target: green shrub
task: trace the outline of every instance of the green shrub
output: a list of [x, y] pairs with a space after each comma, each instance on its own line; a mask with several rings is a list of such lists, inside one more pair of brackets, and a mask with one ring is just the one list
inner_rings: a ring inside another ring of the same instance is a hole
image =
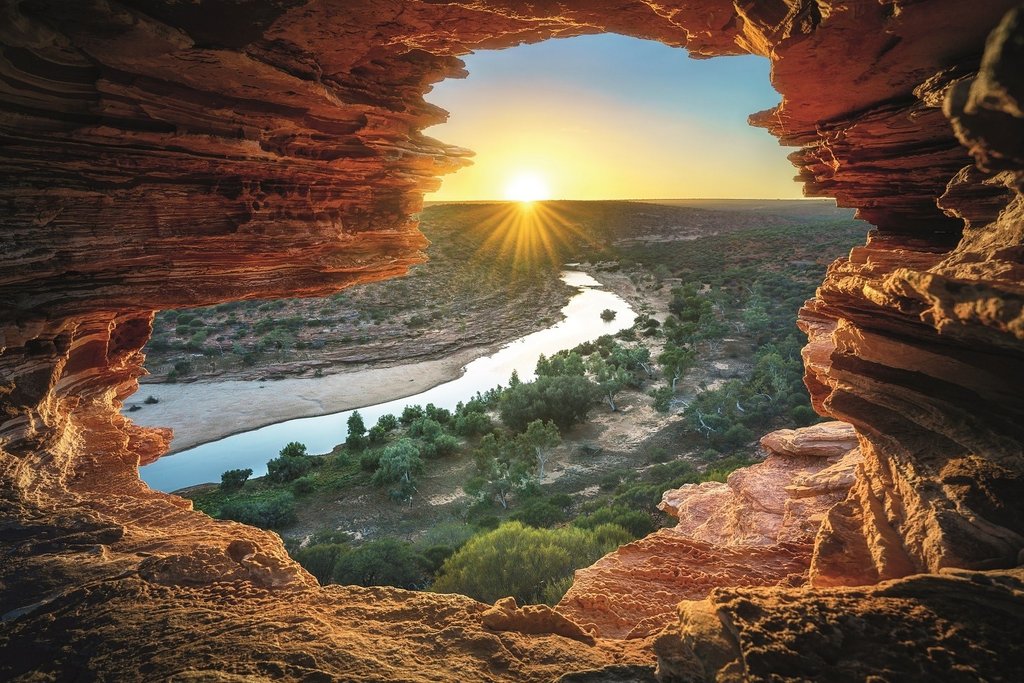
[[298, 550], [291, 556], [323, 585], [331, 582], [338, 557], [345, 553], [349, 552], [349, 546], [335, 543], [323, 543], [309, 546]]
[[287, 491], [280, 491], [259, 499], [250, 499], [232, 500], [225, 503], [220, 510], [219, 518], [233, 520], [266, 529], [279, 529], [294, 523], [296, 519], [293, 495]]
[[654, 409], [661, 413], [668, 413], [670, 409], [673, 393], [670, 387], [667, 386], [654, 389], [648, 394], [654, 399], [653, 404]]
[[386, 585], [411, 589], [423, 587], [427, 583], [430, 562], [414, 550], [411, 544], [391, 538], [386, 538], [367, 542], [339, 556], [334, 566], [333, 581], [338, 584], [367, 586]]
[[407, 426], [411, 424], [416, 420], [423, 417], [423, 409], [417, 405], [408, 405], [403, 408], [401, 416], [399, 417], [399, 421], [403, 426]]
[[434, 440], [426, 442], [421, 445], [419, 450], [422, 457], [429, 459], [434, 459], [447, 456], [453, 454], [457, 450], [459, 442], [455, 437], [447, 434], [442, 434]]
[[380, 460], [380, 451], [376, 450], [371, 450], [365, 452], [360, 455], [360, 466], [364, 471], [373, 472], [378, 468]]
[[368, 440], [366, 437], [366, 426], [363, 422], [363, 416], [359, 414], [359, 410], [354, 410], [348, 417], [348, 435], [345, 440], [345, 446], [351, 450], [356, 451], [360, 451], [366, 448]]
[[314, 465], [314, 458], [306, 455], [306, 445], [296, 442], [290, 442], [279, 452], [279, 457], [268, 461], [268, 480], [277, 483], [285, 483], [295, 480], [307, 473]]
[[556, 605], [564, 596], [572, 586], [574, 581], [574, 575], [569, 575], [557, 580], [552, 581], [546, 584], [543, 589], [541, 595], [541, 602], [548, 605]]
[[425, 407], [425, 415], [429, 418], [443, 425], [449, 423], [452, 418], [452, 413], [448, 410], [444, 408], [440, 408], [431, 403]]
[[585, 419], [588, 411], [598, 398], [596, 386], [584, 376], [543, 376], [532, 382], [511, 386], [503, 391], [499, 400], [499, 410], [502, 421], [511, 429], [523, 432], [529, 423], [535, 420], [553, 421], [559, 428], [566, 429]]
[[464, 594], [486, 603], [511, 595], [521, 604], [535, 603], [553, 595], [548, 586], [572, 576], [575, 569], [591, 564], [600, 557], [631, 539], [623, 529], [615, 526], [604, 526], [589, 530], [572, 527], [552, 529], [536, 529], [517, 522], [509, 522], [492, 531], [474, 537], [444, 563], [431, 589], [437, 592], [454, 592]]
[[227, 492], [240, 490], [254, 471], [250, 468], [245, 469], [234, 469], [226, 471], [222, 474], [221, 479], [220, 489]]
[[386, 443], [388, 431], [383, 428], [378, 424], [370, 428], [367, 435], [367, 445], [378, 445]]
[[511, 515], [510, 519], [521, 522], [526, 525], [537, 528], [544, 528], [563, 523], [568, 520], [568, 514], [563, 508], [547, 500], [540, 499], [529, 502]]
[[460, 415], [454, 419], [452, 430], [460, 436], [480, 436], [488, 433], [493, 430], [493, 425], [490, 418], [486, 414], [478, 412], [472, 412]]
[[316, 488], [315, 480], [310, 476], [303, 476], [292, 481], [291, 490], [297, 496], [303, 496], [312, 493]]
[[385, 433], [393, 430], [397, 428], [399, 423], [395, 415], [389, 413], [381, 416], [376, 423]]
[[634, 538], [641, 538], [653, 532], [656, 526], [650, 515], [639, 510], [631, 509], [621, 506], [606, 506], [584, 515], [579, 516], [573, 520], [573, 525], [581, 528], [592, 529], [599, 526], [611, 524], [623, 528]]
[[408, 432], [409, 436], [422, 438], [425, 440], [434, 440], [444, 432], [439, 422], [425, 416], [416, 419], [408, 425]]

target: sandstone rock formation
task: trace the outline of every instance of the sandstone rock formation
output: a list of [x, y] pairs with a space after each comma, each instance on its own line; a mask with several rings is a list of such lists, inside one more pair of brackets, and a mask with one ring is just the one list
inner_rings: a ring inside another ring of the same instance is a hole
[[854, 472], [861, 456], [853, 428], [843, 423], [831, 422], [795, 430], [779, 430], [763, 437], [761, 443], [769, 455], [763, 462], [731, 473], [726, 483], [688, 484], [665, 493], [660, 508], [678, 518], [677, 526], [664, 529], [610, 553], [589, 568], [578, 570], [572, 587], [557, 607], [560, 612], [606, 636], [630, 638], [652, 636], [676, 618], [676, 605], [682, 600], [701, 600], [717, 587], [798, 586], [807, 583], [814, 537], [827, 510], [844, 499], [854, 481]]
[[147, 490], [134, 468], [164, 453], [168, 434], [139, 428], [118, 416], [119, 404], [136, 389], [153, 310], [240, 298], [321, 293], [401, 272], [424, 256], [415, 218], [423, 192], [465, 161], [467, 151], [426, 138], [419, 131], [445, 114], [422, 100], [432, 82], [463, 74], [460, 53], [559, 36], [610, 31], [686, 46], [698, 57], [749, 52], [769, 57], [782, 104], [751, 119], [797, 149], [791, 157], [809, 194], [836, 197], [876, 226], [866, 245], [832, 264], [816, 298], [802, 310], [807, 378], [817, 410], [856, 427], [864, 460], [848, 498], [828, 511], [809, 560], [813, 589], [723, 589], [693, 608], [659, 648], [664, 677], [780, 676], [858, 678], [870, 670], [898, 677], [944, 675], [1020, 679], [1020, 554], [1024, 544], [1024, 397], [1024, 236], [1021, 14], [1010, 0], [688, 0], [684, 1], [276, 0], [10, 0], [0, 5], [0, 197], [4, 228], [0, 233], [0, 586], [0, 674], [108, 678], [285, 678], [542, 680], [560, 674], [619, 679], [651, 661], [619, 644], [485, 630], [478, 618], [482, 607], [457, 598], [317, 587], [288, 559], [276, 535], [207, 519], [179, 499]]

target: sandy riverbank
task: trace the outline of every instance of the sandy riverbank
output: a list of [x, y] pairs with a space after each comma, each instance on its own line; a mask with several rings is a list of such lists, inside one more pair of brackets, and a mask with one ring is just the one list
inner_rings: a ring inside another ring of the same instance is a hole
[[[463, 350], [448, 357], [403, 365], [362, 369], [314, 378], [292, 378], [273, 381], [255, 381], [233, 380], [168, 384], [146, 384], [126, 402], [126, 407], [139, 404], [142, 409], [126, 413], [134, 422], [146, 426], [170, 427], [175, 431], [170, 453], [178, 452], [209, 441], [291, 419], [328, 414], [411, 396], [458, 377], [466, 364], [493, 351], [492, 347], [477, 347]], [[150, 395], [160, 403], [148, 405], [141, 403]]]

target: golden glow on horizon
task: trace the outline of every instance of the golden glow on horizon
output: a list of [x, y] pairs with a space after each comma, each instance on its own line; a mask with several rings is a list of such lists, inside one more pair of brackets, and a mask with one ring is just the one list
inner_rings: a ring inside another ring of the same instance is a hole
[[685, 198], [722, 198], [781, 199], [802, 197], [801, 185], [793, 181], [794, 169], [775, 139], [763, 130], [646, 111], [621, 102], [575, 93], [534, 93], [534, 98], [544, 97], [542, 104], [530, 97], [528, 84], [522, 85], [523, 98], [498, 105], [498, 92], [489, 100], [453, 105], [450, 121], [427, 131], [427, 135], [474, 151], [472, 165], [444, 178], [440, 189], [425, 198], [432, 201], [468, 201], [508, 199], [509, 175], [517, 170], [543, 172], [548, 198], [575, 200]]
[[551, 191], [547, 181], [541, 174], [533, 171], [525, 171], [517, 174], [511, 178], [505, 187], [504, 195], [507, 200], [523, 203], [530, 203], [537, 201], [551, 199]]
[[481, 221], [475, 226], [488, 234], [474, 258], [483, 263], [511, 262], [516, 273], [527, 275], [537, 269], [560, 269], [565, 256], [580, 242], [594, 244], [592, 238], [580, 228], [581, 218], [573, 215], [572, 208], [557, 208], [549, 204], [538, 201], [526, 202], [481, 208]]

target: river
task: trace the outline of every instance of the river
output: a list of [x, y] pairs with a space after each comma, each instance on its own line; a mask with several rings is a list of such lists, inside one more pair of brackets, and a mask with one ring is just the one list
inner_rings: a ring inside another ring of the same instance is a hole
[[[438, 407], [453, 409], [459, 401], [464, 401], [499, 384], [506, 384], [514, 370], [524, 382], [533, 379], [538, 356], [572, 348], [606, 334], [613, 334], [632, 325], [635, 313], [622, 298], [601, 288], [599, 281], [580, 271], [562, 271], [563, 282], [580, 289], [562, 310], [564, 318], [553, 326], [512, 341], [491, 355], [479, 358], [466, 365], [460, 377], [417, 394], [358, 409], [368, 428], [387, 412], [398, 415], [406, 405], [434, 403]], [[266, 474], [266, 462], [278, 455], [278, 451], [288, 442], [297, 441], [306, 445], [310, 453], [327, 453], [346, 439], [348, 418], [353, 410], [290, 420], [233, 435], [164, 457], [140, 469], [140, 477], [152, 488], [168, 492], [207, 482], [217, 482], [225, 470], [250, 467], [256, 477]], [[612, 321], [601, 320], [600, 313], [609, 308], [617, 314]], [[415, 373], [415, 366], [410, 366], [410, 373]]]

